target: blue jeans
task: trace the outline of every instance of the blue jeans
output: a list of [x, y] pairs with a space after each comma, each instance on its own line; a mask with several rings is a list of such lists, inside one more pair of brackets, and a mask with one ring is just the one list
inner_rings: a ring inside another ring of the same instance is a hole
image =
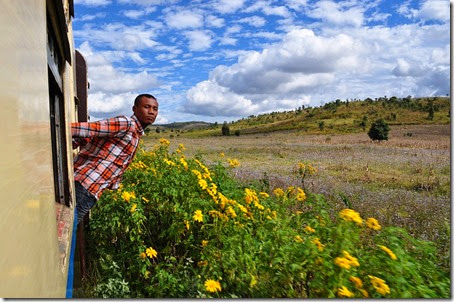
[[82, 220], [87, 212], [89, 211], [91, 207], [93, 207], [97, 200], [95, 196], [94, 196], [87, 190], [78, 182], [76, 181], [75, 183], [76, 197], [77, 222], [78, 225]]

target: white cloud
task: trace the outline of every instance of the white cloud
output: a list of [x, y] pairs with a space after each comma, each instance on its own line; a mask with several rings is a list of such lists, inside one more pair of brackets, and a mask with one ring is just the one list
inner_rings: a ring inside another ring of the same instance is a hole
[[207, 31], [197, 30], [193, 31], [188, 31], [184, 32], [185, 37], [189, 40], [188, 48], [192, 51], [201, 51], [206, 50], [210, 48], [213, 41], [211, 36], [211, 32]]
[[193, 28], [200, 28], [203, 24], [203, 16], [199, 13], [188, 10], [183, 10], [181, 11], [168, 13], [165, 17], [167, 25], [172, 28], [178, 29]]
[[133, 19], [137, 19], [142, 17], [146, 15], [156, 11], [156, 7], [149, 7], [139, 10], [129, 10], [123, 11], [123, 15], [129, 18]]
[[450, 5], [448, 1], [444, 0], [425, 0], [422, 4], [419, 10], [414, 12], [414, 17], [423, 19], [424, 20], [438, 20], [446, 22], [449, 22], [450, 18]]
[[217, 17], [212, 15], [208, 15], [205, 19], [206, 24], [209, 26], [215, 27], [217, 28], [224, 27], [225, 25], [225, 19]]
[[364, 8], [359, 6], [348, 6], [348, 2], [346, 3], [338, 3], [331, 1], [318, 1], [313, 9], [308, 11], [308, 15], [312, 17], [321, 19], [325, 22], [340, 26], [351, 25], [357, 27], [361, 26], [363, 24], [364, 16]]
[[250, 16], [252, 17], [248, 17], [240, 19], [236, 22], [242, 23], [246, 23], [252, 26], [257, 27], [261, 27], [265, 25], [266, 21], [263, 17], [257, 16]]
[[83, 21], [81, 22], [88, 21], [92, 21], [99, 18], [104, 18], [106, 15], [106, 13], [100, 12], [100, 13], [89, 15], [91, 14], [85, 15], [84, 15], [76, 20], [78, 21]]
[[221, 13], [233, 13], [244, 6], [244, 0], [217, 0], [213, 2], [212, 7], [217, 11]]
[[111, 4], [112, 1], [110, 0], [76, 0], [74, 1], [76, 5], [94, 6], [105, 6]]
[[[131, 55], [124, 52], [94, 52], [87, 41], [81, 45], [79, 50], [86, 60], [88, 67], [88, 76], [90, 84], [90, 95], [97, 92], [108, 93], [122, 93], [140, 90], [146, 90], [159, 85], [155, 76], [144, 71], [135, 73], [126, 72], [114, 67], [112, 64], [113, 61], [119, 60], [123, 57]], [[140, 56], [135, 58], [137, 60], [141, 60]]]
[[100, 28], [93, 28], [93, 26], [89, 25], [84, 26], [83, 30], [79, 30], [74, 32], [75, 37], [90, 41], [91, 44], [105, 46], [107, 43], [112, 49], [133, 51], [134, 50], [139, 50], [154, 47], [159, 44], [154, 39], [156, 35], [153, 28], [144, 25], [134, 26], [128, 26], [118, 23], [109, 23]]

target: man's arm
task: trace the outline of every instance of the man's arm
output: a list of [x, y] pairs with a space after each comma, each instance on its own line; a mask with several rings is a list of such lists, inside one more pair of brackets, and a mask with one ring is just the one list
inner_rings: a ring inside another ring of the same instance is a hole
[[71, 123], [71, 132], [73, 138], [82, 138], [105, 137], [120, 137], [125, 135], [131, 126], [131, 122], [124, 116], [120, 116], [112, 118], [98, 121], [94, 122], [87, 122]]

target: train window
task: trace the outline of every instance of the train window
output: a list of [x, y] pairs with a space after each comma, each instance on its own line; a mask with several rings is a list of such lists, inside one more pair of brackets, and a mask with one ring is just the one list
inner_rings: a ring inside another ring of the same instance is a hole
[[67, 152], [65, 111], [63, 90], [62, 69], [62, 62], [55, 36], [51, 24], [48, 19], [48, 37], [47, 41], [48, 75], [49, 97], [50, 119], [53, 166], [54, 181], [55, 201], [70, 206], [70, 200], [68, 166]]

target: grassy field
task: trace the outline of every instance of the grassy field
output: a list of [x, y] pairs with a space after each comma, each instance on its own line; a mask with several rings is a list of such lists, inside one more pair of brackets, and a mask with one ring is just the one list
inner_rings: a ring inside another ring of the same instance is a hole
[[[308, 191], [325, 194], [332, 203], [333, 213], [345, 207], [345, 198], [351, 203], [351, 207], [365, 216], [372, 216], [378, 219], [382, 225], [404, 227], [416, 237], [436, 242], [438, 248], [440, 263], [449, 270], [450, 266], [450, 125], [413, 125], [399, 126], [391, 126], [389, 140], [380, 143], [371, 141], [366, 133], [322, 135], [308, 135], [302, 131], [293, 131], [233, 136], [194, 138], [173, 135], [170, 139], [172, 150], [177, 148], [180, 143], [185, 144], [187, 156], [201, 155], [208, 164], [221, 160], [227, 165], [227, 159], [239, 159], [241, 166], [233, 170], [236, 178], [246, 184], [255, 184], [263, 190], [270, 192], [276, 187], [301, 186], [301, 182], [293, 172], [298, 162], [309, 163], [318, 169], [317, 173], [307, 178], [305, 184]], [[162, 136], [169, 139], [170, 133], [152, 133], [144, 137], [145, 148], [151, 148]], [[224, 153], [226, 157], [221, 157], [219, 153]]]

